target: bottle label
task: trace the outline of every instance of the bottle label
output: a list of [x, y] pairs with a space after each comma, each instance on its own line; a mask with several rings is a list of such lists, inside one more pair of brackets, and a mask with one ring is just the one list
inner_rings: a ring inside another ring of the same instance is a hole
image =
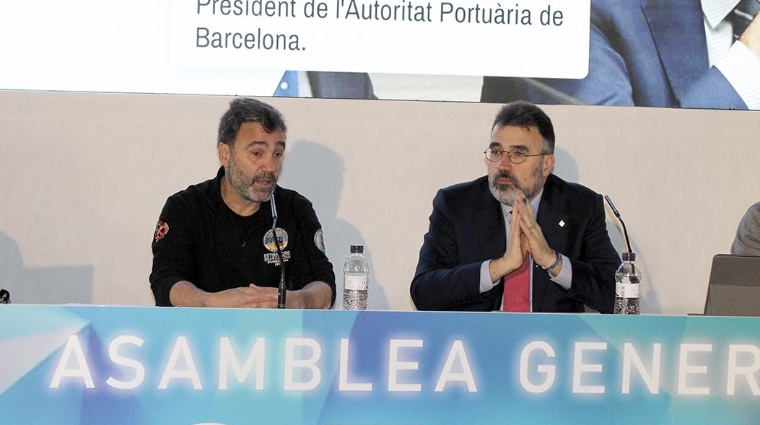
[[346, 275], [344, 278], [344, 290], [367, 290], [368, 286], [368, 280], [367, 276], [357, 276]]
[[616, 283], [616, 296], [622, 298], [639, 298], [639, 284], [621, 283]]

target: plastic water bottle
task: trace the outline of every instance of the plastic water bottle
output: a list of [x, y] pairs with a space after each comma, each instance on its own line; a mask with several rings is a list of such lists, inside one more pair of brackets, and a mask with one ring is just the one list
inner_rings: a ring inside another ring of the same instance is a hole
[[616, 296], [614, 310], [614, 314], [633, 315], [640, 315], [640, 303], [639, 296], [640, 292], [641, 270], [635, 264], [635, 253], [626, 252], [622, 254], [623, 262], [617, 270], [615, 274], [616, 290]]
[[351, 254], [345, 261], [343, 270], [344, 280], [344, 289], [342, 306], [343, 310], [366, 310], [368, 298], [368, 282], [369, 268], [367, 259], [363, 255], [363, 246], [359, 245], [351, 245], [350, 249]]

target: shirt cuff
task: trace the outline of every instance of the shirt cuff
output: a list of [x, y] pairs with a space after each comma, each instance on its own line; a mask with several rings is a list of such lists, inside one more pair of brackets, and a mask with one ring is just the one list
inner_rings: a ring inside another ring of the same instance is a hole
[[490, 272], [489, 268], [490, 260], [487, 260], [482, 263], [480, 270], [480, 292], [483, 293], [491, 290], [497, 285], [499, 281], [493, 282], [490, 278]]
[[572, 279], [572, 265], [569, 259], [564, 255], [560, 254], [562, 259], [562, 268], [560, 272], [556, 277], [552, 278], [550, 274], [550, 280], [556, 283], [560, 286], [566, 290], [570, 290]]
[[737, 41], [731, 47], [726, 55], [714, 64], [726, 78], [745, 103], [749, 109], [755, 110], [760, 109], [760, 58], [756, 57], [743, 43]]

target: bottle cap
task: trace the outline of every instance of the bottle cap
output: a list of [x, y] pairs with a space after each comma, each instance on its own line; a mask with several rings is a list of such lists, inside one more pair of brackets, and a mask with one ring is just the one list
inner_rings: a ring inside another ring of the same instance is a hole
[[623, 262], [624, 261], [635, 261], [636, 257], [635, 253], [631, 252], [624, 252], [622, 255]]
[[351, 245], [350, 248], [350, 252], [353, 253], [363, 253], [363, 246], [361, 245]]

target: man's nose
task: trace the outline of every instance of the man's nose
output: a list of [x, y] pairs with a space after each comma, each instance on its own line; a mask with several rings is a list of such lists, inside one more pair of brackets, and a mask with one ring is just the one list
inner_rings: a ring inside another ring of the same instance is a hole
[[275, 170], [277, 166], [278, 160], [275, 156], [276, 155], [269, 155], [267, 156], [266, 156], [262, 164], [262, 169], [265, 171], [273, 171]]
[[508, 152], [503, 152], [501, 157], [499, 161], [497, 161], [497, 165], [498, 169], [503, 170], [510, 170], [514, 164], [513, 164], [509, 158], [509, 156]]

